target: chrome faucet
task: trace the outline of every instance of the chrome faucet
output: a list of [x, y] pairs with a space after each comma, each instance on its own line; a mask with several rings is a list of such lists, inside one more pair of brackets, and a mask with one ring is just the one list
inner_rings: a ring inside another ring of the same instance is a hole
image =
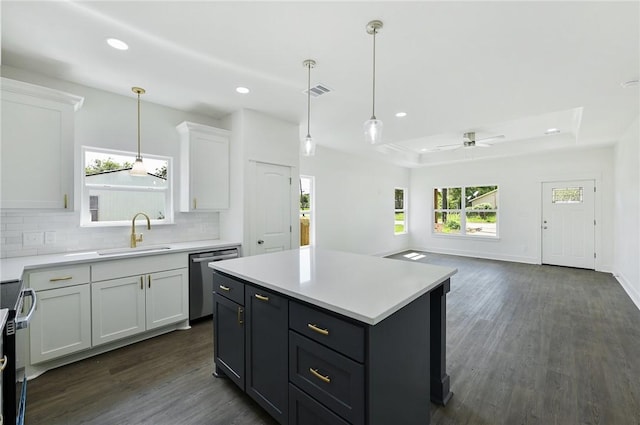
[[131, 248], [135, 248], [137, 246], [137, 242], [142, 242], [143, 240], [143, 236], [142, 232], [138, 237], [135, 232], [135, 222], [136, 218], [140, 215], [142, 215], [146, 218], [147, 222], [147, 228], [149, 231], [151, 227], [150, 223], [150, 219], [148, 215], [142, 212], [138, 212], [140, 213], [135, 214], [132, 220], [131, 237]]

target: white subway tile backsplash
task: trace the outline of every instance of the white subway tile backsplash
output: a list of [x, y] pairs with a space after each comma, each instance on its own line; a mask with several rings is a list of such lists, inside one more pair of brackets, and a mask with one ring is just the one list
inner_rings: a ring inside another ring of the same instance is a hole
[[[63, 212], [43, 210], [0, 210], [1, 231], [0, 246], [0, 258], [4, 258], [48, 254], [63, 252], [124, 247], [129, 244], [130, 226], [119, 227], [88, 228], [79, 226], [80, 217], [78, 212]], [[144, 244], [155, 244], [184, 242], [219, 238], [219, 213], [183, 213], [175, 212], [175, 224], [154, 226], [149, 230], [144, 227], [137, 227], [136, 231], [144, 233]], [[24, 247], [22, 232], [34, 232], [55, 232], [55, 241], [38, 247]]]

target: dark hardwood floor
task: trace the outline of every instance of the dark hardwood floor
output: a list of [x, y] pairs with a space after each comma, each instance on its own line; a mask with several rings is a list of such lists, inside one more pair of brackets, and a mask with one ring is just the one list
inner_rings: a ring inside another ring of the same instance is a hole
[[[640, 425], [640, 312], [611, 275], [587, 270], [522, 264], [431, 254], [426, 254], [422, 262], [456, 267], [460, 271], [453, 277], [447, 304], [447, 367], [454, 395], [447, 407], [432, 405], [432, 423], [458, 425], [579, 424]], [[29, 382], [26, 421], [27, 425], [82, 424], [276, 424], [262, 410], [230, 382], [212, 377], [212, 321], [197, 323], [190, 331], [178, 331], [48, 372]]]

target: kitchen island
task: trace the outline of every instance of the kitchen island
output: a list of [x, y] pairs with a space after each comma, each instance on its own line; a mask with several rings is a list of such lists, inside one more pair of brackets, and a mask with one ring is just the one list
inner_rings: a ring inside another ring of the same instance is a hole
[[214, 331], [215, 375], [229, 377], [282, 424], [430, 424], [429, 400], [445, 405], [451, 396], [445, 361], [446, 294], [456, 269], [328, 250], [306, 247], [297, 249], [219, 262], [209, 264], [214, 271]]

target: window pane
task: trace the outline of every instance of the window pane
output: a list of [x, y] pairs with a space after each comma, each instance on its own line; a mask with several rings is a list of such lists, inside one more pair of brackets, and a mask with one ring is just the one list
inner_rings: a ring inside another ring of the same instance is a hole
[[154, 158], [144, 158], [143, 162], [149, 175], [144, 177], [131, 176], [128, 171], [130, 170], [135, 159], [135, 154], [128, 155], [109, 152], [105, 152], [85, 151], [85, 172], [88, 184], [128, 185], [143, 186], [151, 184], [157, 187], [167, 187], [168, 169], [168, 161]]
[[434, 189], [434, 204], [436, 209], [461, 209], [461, 195], [462, 189], [459, 187], [455, 188], [440, 188]]
[[466, 235], [493, 236], [497, 236], [496, 228], [497, 212], [477, 211], [470, 212], [466, 211]]
[[461, 233], [460, 218], [460, 213], [440, 212], [436, 212], [434, 216], [434, 231], [437, 233], [458, 234]]
[[575, 203], [583, 203], [583, 187], [578, 187], [576, 188], [552, 188], [552, 203], [562, 204]]
[[[130, 220], [137, 212], [144, 212], [152, 219], [165, 219], [166, 214], [165, 209], [165, 194], [163, 191], [159, 192], [145, 192], [121, 190], [93, 189], [89, 189], [89, 199], [93, 198], [98, 207], [95, 213], [91, 211], [92, 221], [115, 221]], [[92, 220], [95, 216], [96, 220]]]
[[404, 207], [404, 190], [402, 189], [395, 189], [395, 209], [403, 209]]
[[498, 186], [480, 186], [476, 187], [465, 187], [465, 209], [498, 209]]

